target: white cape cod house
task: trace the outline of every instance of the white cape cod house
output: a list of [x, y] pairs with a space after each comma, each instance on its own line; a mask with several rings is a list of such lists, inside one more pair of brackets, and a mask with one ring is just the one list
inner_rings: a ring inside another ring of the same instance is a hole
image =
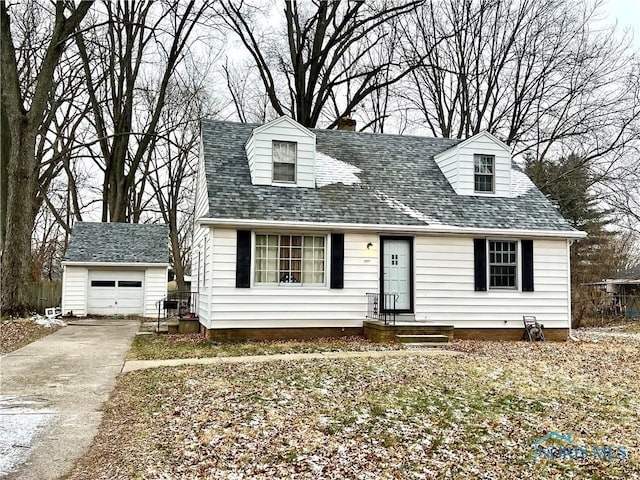
[[202, 331], [217, 339], [274, 338], [360, 334], [374, 299], [374, 315], [393, 314], [399, 322], [453, 326], [456, 338], [522, 338], [522, 315], [534, 315], [544, 325], [547, 338], [564, 340], [570, 327], [569, 249], [571, 242], [586, 235], [572, 228], [557, 210], [512, 161], [509, 148], [487, 132], [464, 141], [305, 128], [286, 116], [261, 126], [204, 120], [197, 185], [192, 265], [192, 290], [199, 292], [198, 313]]

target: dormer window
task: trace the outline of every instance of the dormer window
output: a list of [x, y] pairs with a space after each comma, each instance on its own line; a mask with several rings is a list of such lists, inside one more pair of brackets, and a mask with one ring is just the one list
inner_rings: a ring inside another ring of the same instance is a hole
[[476, 154], [474, 157], [474, 191], [478, 193], [494, 193], [494, 164], [495, 157], [492, 155], [482, 155]]
[[273, 182], [292, 183], [296, 183], [296, 168], [297, 150], [295, 142], [277, 141], [273, 140], [272, 145], [273, 178]]
[[286, 116], [282, 116], [272, 121], [253, 129], [245, 144], [245, 151], [253, 185], [270, 185], [280, 187], [292, 187], [315, 188], [315, 171], [316, 137], [314, 133]]

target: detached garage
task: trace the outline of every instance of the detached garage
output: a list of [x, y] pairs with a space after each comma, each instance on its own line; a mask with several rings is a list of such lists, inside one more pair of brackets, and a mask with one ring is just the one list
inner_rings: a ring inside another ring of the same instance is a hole
[[168, 229], [166, 225], [140, 224], [79, 222], [74, 227], [66, 254], [63, 262], [62, 313], [77, 316], [102, 315], [134, 315], [153, 317], [157, 315], [157, 302], [167, 296], [168, 246]]

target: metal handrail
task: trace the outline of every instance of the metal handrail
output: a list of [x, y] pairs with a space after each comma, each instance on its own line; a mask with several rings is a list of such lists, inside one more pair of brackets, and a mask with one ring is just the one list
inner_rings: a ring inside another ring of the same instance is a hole
[[189, 315], [197, 315], [198, 299], [198, 292], [186, 291], [174, 291], [168, 293], [166, 296], [156, 302], [156, 306], [158, 310], [157, 327], [157, 331], [159, 332], [161, 318], [168, 318], [171, 316], [183, 317]]
[[386, 293], [382, 295], [382, 303], [380, 300], [380, 293], [366, 293], [367, 299], [367, 313], [366, 318], [374, 319], [383, 321], [386, 324], [391, 323], [395, 325], [396, 317], [396, 308], [399, 297], [399, 293]]

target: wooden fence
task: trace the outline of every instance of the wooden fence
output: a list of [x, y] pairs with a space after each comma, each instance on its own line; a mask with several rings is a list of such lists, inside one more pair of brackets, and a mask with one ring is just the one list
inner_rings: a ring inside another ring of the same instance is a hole
[[41, 281], [33, 283], [29, 292], [29, 301], [32, 307], [32, 309], [39, 313], [43, 314], [45, 309], [46, 308], [60, 306], [62, 289], [62, 283], [59, 279], [55, 281]]

